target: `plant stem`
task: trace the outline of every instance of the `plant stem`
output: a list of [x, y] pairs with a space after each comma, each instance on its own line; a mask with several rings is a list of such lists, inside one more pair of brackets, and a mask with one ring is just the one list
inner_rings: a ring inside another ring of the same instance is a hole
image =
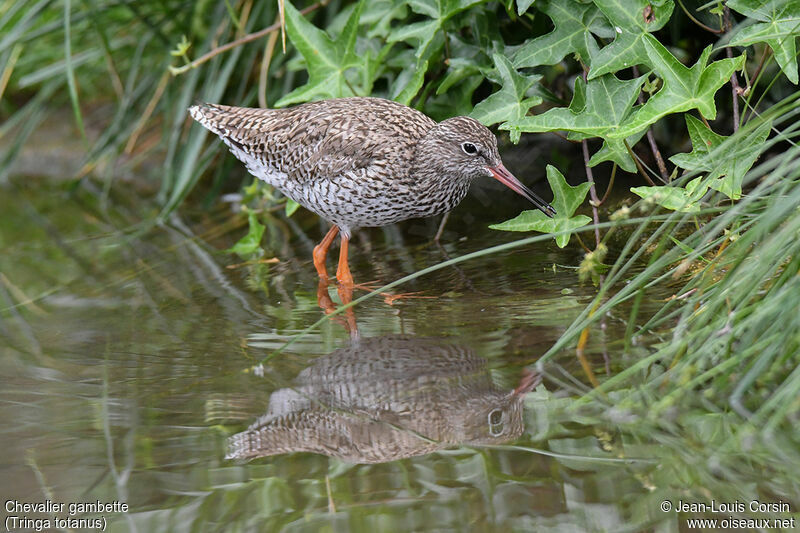
[[89, 147], [89, 142], [86, 134], [80, 106], [77, 85], [72, 61], [71, 38], [71, 0], [65, 0], [64, 5], [64, 46], [66, 73], [70, 98], [74, 115], [78, 129], [85, 146]]
[[626, 140], [623, 140], [624, 143], [640, 174], [651, 186], [657, 186], [653, 181], [647, 174], [641, 163], [635, 154], [632, 149], [628, 144]]
[[[597, 194], [595, 182], [593, 176], [593, 172], [591, 168], [588, 164], [590, 157], [589, 158], [588, 144], [586, 140], [581, 141], [587, 180], [591, 184], [590, 189], [590, 193], [593, 221], [595, 225], [599, 224], [599, 216], [598, 207], [600, 204], [599, 198]], [[596, 246], [599, 246], [601, 241], [599, 229], [596, 225], [594, 230], [596, 241]]]
[[[274, 32], [271, 33], [267, 43], [261, 65], [259, 74], [258, 97], [259, 107], [263, 108], [267, 108], [266, 90], [268, 81], [268, 73], [278, 34]], [[276, 16], [276, 23], [280, 23], [280, 18]]]
[[[590, 193], [593, 221], [596, 227], [599, 224], [599, 218], [598, 207], [600, 203], [596, 188], [595, 182], [593, 176], [593, 172], [589, 164], [590, 155], [589, 154], [587, 141], [584, 138], [581, 142], [587, 180], [590, 184]], [[595, 227], [596, 247], [599, 247], [601, 240], [599, 230], [599, 228]], [[582, 74], [584, 83], [587, 83], [587, 75], [588, 69], [584, 64]]]
[[[656, 143], [651, 127], [648, 127], [646, 135], [652, 153], [658, 167], [661, 178], [664, 183], [668, 183], [669, 175], [665, 163]], [[640, 105], [644, 105], [644, 98], [641, 90], [639, 92], [637, 100]], [[635, 64], [632, 68], [634, 77], [639, 77], [639, 72], [638, 68]]]
[[722, 29], [718, 30], [710, 27], [701, 22], [690, 13], [683, 4], [682, 0], [678, 0], [678, 3], [682, 9], [689, 19], [702, 28], [710, 32], [715, 34], [719, 34], [724, 33]]
[[169, 80], [169, 73], [165, 71], [160, 80], [153, 94], [136, 126], [128, 140], [124, 149], [124, 154], [131, 154], [134, 148], [139, 136], [150, 118], [162, 96]]
[[[183, 66], [179, 67], [172, 67], [171, 72], [175, 75], [180, 74], [197, 67], [218, 55], [244, 44], [257, 40], [283, 27], [279, 21], [266, 28], [256, 32], [248, 34], [240, 38], [213, 49], [202, 56]], [[300, 11], [301, 15], [305, 15], [327, 4], [329, 0], [322, 0]]]
[[438, 229], [434, 237], [434, 241], [438, 244], [443, 233], [446, 224], [449, 218], [450, 213], [449, 211], [444, 214], [442, 218]]
[[[738, 131], [740, 118], [738, 98], [741, 93], [741, 89], [738, 82], [738, 78], [736, 72], [734, 71], [731, 76], [732, 96], [733, 129], [734, 133]], [[731, 21], [730, 10], [727, 5], [724, 5], [724, 26], [726, 31], [730, 31], [732, 27]], [[731, 48], [729, 45], [726, 49], [726, 54], [728, 58], [733, 58], [733, 53]]]
[[619, 166], [615, 163], [613, 166], [612, 171], [606, 191], [599, 203], [601, 205], [606, 201], [613, 187], [614, 182], [616, 173]]

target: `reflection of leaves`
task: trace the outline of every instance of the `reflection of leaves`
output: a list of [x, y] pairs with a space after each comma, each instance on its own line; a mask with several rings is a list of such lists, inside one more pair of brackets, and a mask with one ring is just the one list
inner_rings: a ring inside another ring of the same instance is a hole
[[[475, 106], [471, 116], [477, 120], [488, 126], [501, 122], [512, 120], [516, 120], [525, 116], [530, 108], [542, 102], [541, 98], [537, 97], [526, 98], [525, 95], [530, 88], [541, 79], [541, 76], [530, 76], [520, 75], [514, 68], [509, 60], [501, 54], [494, 54], [493, 59], [502, 80], [502, 88]], [[519, 130], [511, 131], [511, 140], [516, 144], [519, 140], [520, 134]]]
[[365, 60], [356, 54], [355, 47], [359, 19], [366, 0], [361, 0], [348, 19], [342, 32], [335, 40], [330, 38], [327, 33], [319, 29], [305, 19], [289, 2], [285, 2], [286, 25], [287, 33], [291, 41], [305, 59], [309, 79], [307, 84], [297, 88], [276, 102], [275, 106], [279, 107], [314, 99], [331, 98], [354, 95], [345, 78], [346, 71], [351, 68], [361, 66]]
[[261, 251], [260, 247], [260, 243], [266, 227], [259, 222], [254, 211], [250, 211], [248, 215], [249, 232], [232, 247], [228, 251], [246, 259]]
[[732, 199], [739, 199], [741, 195], [741, 187], [744, 176], [759, 156], [771, 127], [771, 122], [766, 122], [749, 132], [739, 134], [732, 142], [728, 142], [724, 150], [718, 149], [729, 137], [718, 135], [697, 119], [687, 114], [685, 117], [693, 149], [691, 153], [677, 154], [669, 158], [673, 163], [687, 170], [709, 172], [709, 186], [725, 194]]
[[[696, 178], [687, 183], [685, 187], [669, 186], [658, 186], [654, 187], [650, 186], [636, 187], [631, 188], [631, 191], [648, 201], [655, 203], [667, 209], [691, 213], [700, 211], [699, 201], [708, 189], [707, 182], [702, 178]], [[701, 186], [701, 182], [706, 183]]]
[[796, 39], [800, 30], [800, 0], [774, 0], [765, 2], [760, 0], [730, 0], [725, 4], [732, 9], [746, 16], [761, 22], [735, 30], [728, 46], [749, 46], [758, 42], [765, 42], [772, 49], [778, 64], [784, 73], [791, 82], [797, 84], [798, 78]]
[[595, 4], [611, 23], [616, 33], [615, 40], [595, 54], [589, 74], [589, 79], [644, 63], [654, 68], [644, 44], [648, 34], [662, 28], [670, 18], [675, 4], [670, 0], [663, 2], [651, 2], [649, 0], [595, 0]]
[[[562, 174], [553, 165], [547, 165], [547, 178], [554, 194], [553, 206], [557, 213], [553, 218], [549, 218], [539, 210], [529, 210], [508, 221], [489, 226], [493, 229], [508, 231], [536, 231], [544, 233], [557, 233], [563, 231], [572, 231], [589, 223], [591, 219], [584, 215], [573, 216], [574, 212], [582, 203], [590, 187], [589, 182], [573, 187], [568, 185]], [[563, 249], [569, 241], [570, 234], [566, 233], [556, 237], [556, 244]]]
[[529, 41], [518, 49], [514, 56], [514, 66], [518, 68], [555, 64], [571, 53], [577, 53], [585, 64], [589, 64], [598, 49], [593, 33], [606, 38], [613, 36], [613, 31], [597, 7], [591, 3], [581, 3], [570, 0], [537, 2], [536, 8], [551, 18], [555, 27], [552, 32]]

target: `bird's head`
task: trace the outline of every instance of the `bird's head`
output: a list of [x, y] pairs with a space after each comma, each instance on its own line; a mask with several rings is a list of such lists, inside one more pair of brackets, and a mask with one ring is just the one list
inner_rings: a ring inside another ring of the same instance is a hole
[[442, 121], [429, 131], [424, 141], [425, 154], [421, 154], [430, 162], [434, 161], [443, 173], [458, 178], [471, 180], [480, 177], [492, 177], [526, 198], [550, 218], [555, 214], [555, 209], [524, 185], [506, 169], [499, 155], [496, 138], [490, 130], [479, 122], [469, 117], [459, 116]]

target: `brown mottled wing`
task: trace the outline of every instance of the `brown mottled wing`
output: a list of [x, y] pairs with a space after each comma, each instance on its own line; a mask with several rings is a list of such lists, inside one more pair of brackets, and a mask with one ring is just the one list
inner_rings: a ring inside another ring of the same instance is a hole
[[235, 155], [244, 162], [252, 173], [260, 177], [254, 164], [264, 165], [267, 174], [276, 171], [287, 174], [289, 179], [297, 183], [312, 180], [334, 180], [348, 172], [371, 168], [379, 173], [382, 168], [408, 168], [413, 157], [415, 144], [435, 123], [423, 114], [394, 102], [376, 98], [344, 98], [310, 103], [286, 109], [264, 109], [242, 108], [207, 104], [191, 108], [192, 116], [207, 128], [221, 137]]
[[413, 161], [415, 144], [435, 123], [423, 114], [394, 102], [375, 98], [347, 98], [311, 103], [296, 108], [297, 119], [285, 138], [287, 151], [299, 150], [308, 155], [307, 159], [299, 161], [284, 170], [296, 179], [335, 180], [346, 173], [366, 170], [365, 175], [381, 174], [382, 169], [395, 169], [391, 172], [397, 175], [398, 169], [408, 169]]

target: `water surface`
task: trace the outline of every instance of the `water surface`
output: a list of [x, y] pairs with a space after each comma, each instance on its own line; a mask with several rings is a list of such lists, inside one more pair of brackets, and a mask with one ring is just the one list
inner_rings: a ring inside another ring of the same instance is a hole
[[[120, 200], [104, 211], [93, 194], [33, 180], [18, 180], [0, 194], [0, 404], [3, 502], [126, 502], [127, 512], [78, 512], [75, 518], [103, 517], [111, 531], [285, 531], [516, 530], [677, 530], [677, 517], [658, 508], [665, 494], [707, 495], [720, 488], [712, 481], [696, 484], [709, 465], [685, 479], [670, 473], [704, 454], [680, 455], [693, 441], [687, 433], [649, 441], [632, 431], [636, 414], [574, 410], [574, 400], [591, 389], [592, 375], [602, 380], [627, 366], [654, 338], [624, 350], [625, 317], [609, 315], [604, 329], [591, 332], [583, 366], [572, 347], [548, 361], [540, 383], [532, 378], [535, 363], [593, 298], [595, 286], [577, 281], [578, 248], [541, 243], [483, 257], [433, 272], [401, 288], [422, 297], [387, 303], [379, 296], [357, 305], [351, 318], [358, 327], [357, 343], [346, 314], [305, 331], [323, 317], [310, 251], [325, 229], [312, 217], [300, 213], [267, 229], [264, 263], [238, 266], [239, 258], [222, 252], [246, 232], [225, 205], [208, 212], [185, 210], [163, 225], [145, 228], [138, 223], [154, 213]], [[362, 231], [351, 246], [351, 267], [357, 281], [391, 281], [439, 262], [520, 237], [487, 229], [487, 224], [513, 216], [521, 207], [512, 200], [478, 219], [486, 195], [500, 192], [476, 192], [453, 213], [441, 247], [430, 242], [438, 221], [415, 221], [391, 229]], [[261, 443], [268, 456], [252, 459], [255, 441], [235, 438], [259, 420], [279, 437]], [[339, 296], [332, 286], [326, 291], [335, 306]], [[29, 513], [42, 520], [53, 515]]]

